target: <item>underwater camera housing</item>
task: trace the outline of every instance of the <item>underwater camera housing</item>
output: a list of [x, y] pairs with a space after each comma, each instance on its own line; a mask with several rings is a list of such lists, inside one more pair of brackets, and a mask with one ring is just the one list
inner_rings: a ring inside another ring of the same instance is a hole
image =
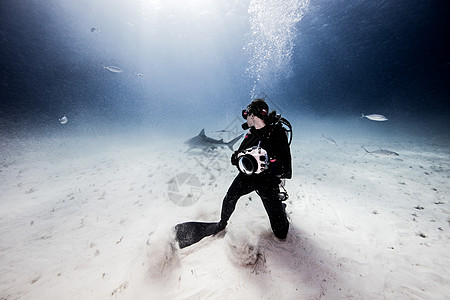
[[268, 166], [268, 156], [267, 151], [262, 148], [258, 146], [254, 146], [245, 150], [241, 152], [237, 155], [237, 162], [238, 160], [237, 166], [239, 171], [247, 175], [258, 174], [266, 170]]

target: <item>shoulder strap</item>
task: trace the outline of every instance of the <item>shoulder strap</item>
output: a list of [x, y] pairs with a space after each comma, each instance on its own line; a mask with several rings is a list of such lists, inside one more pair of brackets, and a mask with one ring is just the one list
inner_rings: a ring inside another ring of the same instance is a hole
[[272, 124], [280, 126], [285, 132], [288, 138], [288, 145], [290, 146], [291, 143], [293, 138], [293, 133], [292, 126], [289, 121], [280, 115], [277, 115], [274, 123]]

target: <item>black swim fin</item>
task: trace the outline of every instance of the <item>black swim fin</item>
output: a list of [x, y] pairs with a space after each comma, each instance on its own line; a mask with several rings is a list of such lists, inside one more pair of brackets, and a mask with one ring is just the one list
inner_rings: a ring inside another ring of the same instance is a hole
[[219, 227], [218, 223], [212, 222], [186, 222], [175, 225], [175, 229], [176, 233], [176, 238], [179, 244], [180, 248], [184, 248], [198, 242], [205, 237], [212, 235], [218, 232]]

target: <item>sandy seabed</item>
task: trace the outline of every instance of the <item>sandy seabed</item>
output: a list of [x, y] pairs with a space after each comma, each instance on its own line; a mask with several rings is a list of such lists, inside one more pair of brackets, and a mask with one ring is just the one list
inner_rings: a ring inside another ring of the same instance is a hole
[[[277, 240], [271, 232], [268, 219], [258, 196], [254, 193], [241, 198], [225, 232], [180, 250], [174, 238], [173, 226], [186, 220], [218, 221], [221, 202], [237, 171], [229, 162], [231, 151], [225, 148], [205, 154], [196, 150], [187, 152], [182, 139], [134, 138], [115, 136], [54, 138], [3, 139], [0, 166], [0, 299], [245, 299], [448, 299], [450, 292], [450, 149], [448, 141], [411, 138], [385, 140], [378, 137], [335, 137], [336, 146], [317, 133], [295, 139], [292, 147], [294, 178], [285, 182], [290, 198], [286, 201], [291, 227], [286, 241]], [[361, 144], [371, 151], [381, 148], [397, 152], [399, 156], [378, 156], [364, 153]]]

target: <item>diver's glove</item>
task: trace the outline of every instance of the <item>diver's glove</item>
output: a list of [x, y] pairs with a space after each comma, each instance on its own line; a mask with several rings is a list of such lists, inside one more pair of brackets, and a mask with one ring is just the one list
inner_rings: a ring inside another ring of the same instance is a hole
[[237, 155], [238, 153], [236, 150], [231, 156], [231, 164], [236, 166], [238, 161], [237, 159]]

